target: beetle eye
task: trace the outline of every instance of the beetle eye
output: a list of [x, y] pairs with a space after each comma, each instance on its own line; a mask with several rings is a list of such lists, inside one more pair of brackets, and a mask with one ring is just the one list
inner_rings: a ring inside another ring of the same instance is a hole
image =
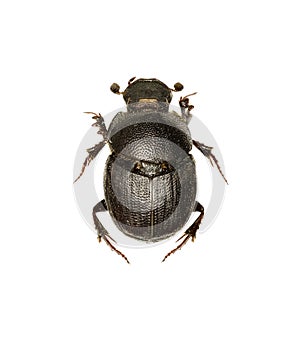
[[174, 87], [175, 91], [179, 91], [183, 90], [184, 86], [180, 83], [178, 82], [174, 84]]
[[113, 93], [117, 94], [121, 93], [120, 92], [119, 93], [120, 87], [117, 83], [113, 83], [110, 88], [110, 89]]

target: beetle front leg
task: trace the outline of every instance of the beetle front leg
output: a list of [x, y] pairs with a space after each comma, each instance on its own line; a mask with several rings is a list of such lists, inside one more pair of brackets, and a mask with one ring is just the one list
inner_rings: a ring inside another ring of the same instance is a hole
[[196, 212], [200, 212], [200, 215], [188, 229], [176, 242], [182, 240], [180, 244], [166, 255], [162, 261], [163, 262], [171, 255], [175, 253], [176, 251], [181, 249], [188, 241], [191, 237], [193, 243], [196, 237], [196, 233], [199, 227], [204, 216], [204, 207], [198, 202], [196, 202], [195, 211]]
[[192, 116], [190, 113], [190, 112], [194, 107], [194, 106], [189, 104], [189, 99], [188, 97], [196, 94], [197, 92], [190, 94], [184, 97], [180, 97], [179, 104], [181, 111], [182, 116], [185, 118], [188, 124]]
[[88, 149], [87, 148], [88, 155], [83, 163], [81, 171], [78, 177], [75, 179], [74, 183], [79, 180], [79, 179], [83, 174], [85, 170], [85, 169], [90, 163], [98, 154], [102, 149], [104, 147], [108, 140], [107, 131], [104, 120], [100, 113], [98, 114], [91, 112], [85, 112], [85, 113], [94, 115], [95, 116], [91, 117], [97, 121], [91, 126], [98, 127], [99, 129], [100, 130], [96, 133], [103, 136], [103, 140], [99, 142], [99, 143]]
[[212, 154], [213, 147], [210, 147], [204, 144], [197, 141], [193, 140], [193, 143], [196, 148], [201, 151], [204, 156], [208, 158], [212, 166], [214, 166], [213, 162], [214, 163], [215, 163], [221, 175], [227, 184], [228, 184], [227, 180], [224, 175], [218, 162], [218, 161], [213, 153]]
[[96, 214], [99, 212], [103, 212], [107, 211], [107, 208], [105, 200], [102, 200], [94, 206], [93, 211], [93, 218], [98, 237], [97, 236], [99, 243], [100, 243], [102, 239], [104, 240], [109, 247], [119, 255], [125, 259], [128, 264], [130, 263], [126, 256], [115, 247], [111, 242], [115, 242], [113, 238], [110, 236], [108, 232], [99, 220]]

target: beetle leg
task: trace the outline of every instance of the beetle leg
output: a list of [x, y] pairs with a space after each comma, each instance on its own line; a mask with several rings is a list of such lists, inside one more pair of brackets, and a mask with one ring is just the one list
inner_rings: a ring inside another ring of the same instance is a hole
[[180, 97], [179, 104], [181, 111], [182, 116], [186, 118], [187, 122], [188, 123], [191, 117], [190, 111], [194, 108], [194, 106], [189, 104], [189, 99], [188, 97], [196, 94], [197, 92], [190, 94], [184, 97]]
[[208, 158], [212, 166], [214, 166], [213, 162], [214, 163], [215, 163], [221, 175], [227, 184], [228, 184], [228, 182], [223, 173], [217, 159], [213, 153], [212, 154], [213, 147], [206, 146], [206, 145], [197, 141], [193, 140], [193, 143], [196, 148], [201, 151], [204, 156]]
[[96, 133], [103, 136], [103, 140], [99, 142], [99, 143], [88, 149], [87, 148], [88, 155], [83, 163], [81, 171], [79, 175], [75, 180], [74, 183], [79, 180], [79, 179], [83, 174], [85, 170], [86, 166], [88, 166], [93, 159], [95, 158], [105, 145], [108, 139], [107, 132], [107, 131], [104, 120], [100, 113], [98, 114], [91, 112], [85, 112], [85, 113], [94, 115], [95, 116], [91, 117], [97, 121], [91, 126], [98, 127], [99, 129], [100, 130]]
[[98, 114], [93, 112], [84, 112], [84, 113], [93, 115], [95, 115], [91, 118], [96, 120], [97, 121], [93, 124], [92, 125], [93, 127], [97, 127], [99, 128], [99, 132], [98, 130], [97, 134], [101, 134], [106, 141], [107, 139], [107, 130], [105, 124], [105, 122], [101, 114], [99, 112]]
[[195, 210], [196, 212], [200, 212], [200, 215], [188, 229], [176, 242], [182, 240], [182, 241], [177, 247], [172, 250], [167, 254], [166, 255], [162, 261], [163, 262], [171, 255], [175, 253], [176, 251], [181, 249], [188, 241], [191, 237], [193, 243], [196, 237], [196, 232], [198, 229], [204, 216], [204, 207], [198, 202], [196, 202]]
[[103, 212], [107, 211], [107, 208], [105, 200], [102, 200], [94, 206], [93, 211], [93, 218], [98, 237], [97, 236], [99, 243], [100, 243], [102, 239], [104, 240], [109, 247], [119, 255], [125, 259], [128, 264], [130, 263], [126, 256], [121, 252], [113, 245], [111, 241], [115, 242], [113, 238], [109, 236], [109, 233], [101, 223], [98, 218], [96, 214], [99, 212]]

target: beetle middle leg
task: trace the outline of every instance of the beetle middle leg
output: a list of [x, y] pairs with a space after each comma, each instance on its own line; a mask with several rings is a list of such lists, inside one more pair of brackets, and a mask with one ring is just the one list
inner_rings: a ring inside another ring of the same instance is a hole
[[99, 129], [97, 133], [98, 134], [102, 135], [103, 139], [103, 140], [99, 142], [99, 143], [88, 149], [87, 148], [88, 155], [83, 163], [81, 171], [79, 175], [75, 180], [74, 183], [79, 180], [79, 179], [83, 174], [85, 170], [85, 169], [90, 163], [95, 158], [105, 145], [108, 139], [107, 135], [107, 131], [104, 120], [100, 113], [98, 114], [91, 112], [84, 112], [87, 114], [91, 114], [95, 116], [91, 117], [97, 121], [91, 126], [98, 127]]
[[215, 163], [221, 175], [227, 184], [228, 184], [227, 180], [224, 175], [219, 164], [217, 159], [213, 153], [212, 154], [213, 147], [211, 147], [197, 141], [193, 140], [193, 143], [196, 148], [201, 151], [204, 156], [208, 158], [212, 166], [214, 166], [213, 162], [214, 163]]
[[98, 218], [96, 214], [99, 212], [103, 212], [107, 211], [107, 208], [105, 200], [102, 200], [94, 206], [93, 211], [93, 218], [96, 230], [97, 230], [99, 244], [103, 238], [103, 240], [104, 240], [109, 247], [119, 255], [125, 259], [128, 264], [130, 263], [126, 256], [115, 247], [111, 242], [115, 242], [113, 238], [109, 236], [109, 233], [101, 223]]
[[194, 243], [194, 241], [196, 237], [196, 233], [199, 227], [204, 216], [204, 207], [198, 202], [196, 202], [195, 209], [196, 212], [200, 212], [200, 215], [188, 229], [177, 241], [178, 243], [181, 239], [182, 240], [180, 244], [166, 255], [162, 261], [163, 262], [171, 255], [175, 253], [176, 251], [181, 249], [188, 241], [190, 238]]

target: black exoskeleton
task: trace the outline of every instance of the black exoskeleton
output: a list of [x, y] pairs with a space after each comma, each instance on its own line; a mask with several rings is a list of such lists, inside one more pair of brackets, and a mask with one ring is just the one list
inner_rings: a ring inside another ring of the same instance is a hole
[[182, 83], [176, 82], [173, 89], [156, 79], [137, 79], [133, 78], [128, 81], [127, 87], [122, 93], [118, 84], [112, 84], [111, 91], [117, 94], [122, 94], [127, 106], [127, 111], [117, 113], [109, 126], [107, 131], [102, 115], [89, 112], [96, 121], [93, 125], [99, 128], [98, 133], [104, 137], [100, 142], [88, 150], [88, 155], [83, 164], [81, 172], [76, 181], [81, 177], [86, 167], [98, 154], [107, 143], [110, 147], [111, 153], [107, 160], [104, 172], [104, 189], [105, 199], [98, 203], [93, 210], [93, 218], [99, 242], [103, 239], [111, 248], [129, 263], [125, 255], [115, 247], [116, 243], [109, 234], [98, 218], [97, 213], [107, 211], [120, 231], [130, 237], [147, 242], [156, 242], [170, 237], [184, 227], [193, 212], [199, 212], [199, 216], [178, 240], [180, 244], [166, 255], [163, 260], [182, 247], [190, 238], [193, 242], [204, 215], [204, 207], [196, 199], [196, 171], [194, 159], [190, 153], [193, 145], [203, 153], [209, 160], [211, 164], [215, 163], [223, 178], [227, 182], [213, 153], [212, 148], [192, 139], [187, 123], [193, 106], [189, 104], [189, 95], [180, 98], [179, 102], [181, 114], [169, 111], [169, 105], [172, 99], [172, 92], [182, 91], [183, 87]]

